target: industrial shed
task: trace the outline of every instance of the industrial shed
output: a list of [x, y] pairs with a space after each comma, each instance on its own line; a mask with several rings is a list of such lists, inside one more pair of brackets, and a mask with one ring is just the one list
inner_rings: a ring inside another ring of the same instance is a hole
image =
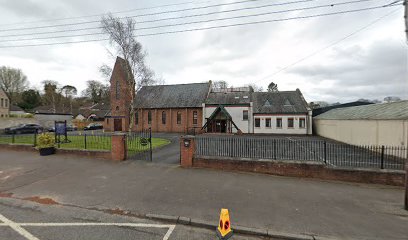
[[335, 109], [331, 110], [313, 118], [314, 129], [318, 135], [346, 143], [356, 145], [375, 145], [398, 146], [403, 146], [408, 147], [408, 101], [398, 101], [400, 102], [385, 103]]

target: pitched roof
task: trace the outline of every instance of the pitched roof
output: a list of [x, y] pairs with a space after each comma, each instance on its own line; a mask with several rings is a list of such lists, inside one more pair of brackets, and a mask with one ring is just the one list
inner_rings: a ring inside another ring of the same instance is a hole
[[356, 102], [352, 102], [336, 105], [335, 105], [324, 107], [317, 108], [313, 109], [313, 117], [317, 116], [330, 110], [340, 108], [350, 107], [357, 106], [366, 105], [375, 104], [371, 102], [354, 101]]
[[22, 108], [16, 105], [10, 105], [10, 111], [24, 111]]
[[205, 103], [209, 105], [232, 105], [247, 104], [249, 105], [251, 101], [251, 92], [247, 91], [248, 92], [211, 92], [208, 97]]
[[197, 107], [201, 107], [207, 96], [210, 88], [210, 83], [194, 83], [192, 84], [162, 85], [152, 86], [145, 86], [140, 89], [136, 94], [134, 104], [135, 108], [178, 108]]
[[331, 110], [315, 117], [315, 119], [336, 120], [404, 120], [408, 119], [408, 99], [403, 101], [389, 103], [375, 104], [360, 106], [341, 108]]
[[302, 94], [298, 89], [295, 91], [267, 92], [256, 92], [252, 93], [252, 97], [254, 112], [256, 114], [267, 114], [284, 113], [288, 114], [307, 113], [308, 111], [308, 107], [307, 103], [304, 99]]

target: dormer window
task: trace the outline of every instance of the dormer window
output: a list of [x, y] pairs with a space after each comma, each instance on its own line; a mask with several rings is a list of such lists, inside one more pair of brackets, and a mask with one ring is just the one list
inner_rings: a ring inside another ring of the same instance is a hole
[[287, 99], [286, 99], [284, 103], [285, 106], [291, 106], [292, 105], [290, 101]]
[[271, 105], [269, 101], [270, 100], [266, 100], [264, 104], [264, 106], [271, 106]]

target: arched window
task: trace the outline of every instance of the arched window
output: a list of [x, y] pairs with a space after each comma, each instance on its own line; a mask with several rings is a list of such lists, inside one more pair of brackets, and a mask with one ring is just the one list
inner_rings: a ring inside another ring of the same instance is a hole
[[119, 81], [116, 81], [115, 91], [116, 99], [119, 99], [120, 97], [120, 85]]
[[166, 123], [166, 113], [164, 110], [162, 113], [162, 124], [165, 125]]
[[181, 112], [177, 112], [177, 124], [181, 124]]
[[198, 124], [198, 112], [197, 111], [193, 111], [193, 123], [194, 125]]
[[116, 111], [119, 111], [119, 106], [116, 106]]
[[151, 124], [152, 116], [151, 111], [148, 111], [148, 124]]

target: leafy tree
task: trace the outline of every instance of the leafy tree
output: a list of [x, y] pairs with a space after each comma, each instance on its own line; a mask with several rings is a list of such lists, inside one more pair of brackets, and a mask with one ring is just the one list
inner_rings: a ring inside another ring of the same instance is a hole
[[268, 86], [267, 91], [270, 92], [278, 92], [278, 85], [273, 82], [271, 82]]
[[93, 101], [91, 102], [97, 103], [101, 103], [99, 102], [106, 101], [109, 97], [109, 86], [102, 83], [96, 80], [91, 80], [87, 81], [87, 87], [82, 93], [83, 96], [87, 97]]
[[41, 96], [39, 92], [36, 90], [30, 89], [25, 91], [24, 91], [21, 96], [21, 100], [18, 105], [20, 107], [25, 110], [32, 110], [32, 109], [41, 105]]
[[108, 34], [111, 44], [115, 47], [117, 54], [121, 56], [127, 63], [125, 66], [128, 75], [127, 79], [128, 83], [129, 94], [131, 98], [129, 107], [130, 117], [129, 132], [134, 125], [134, 104], [135, 92], [143, 86], [155, 84], [154, 73], [145, 63], [146, 51], [143, 51], [141, 43], [136, 40], [135, 28], [136, 22], [133, 18], [127, 18], [123, 21], [119, 18], [115, 18], [110, 14], [104, 17], [103, 16], [101, 23], [103, 32]]
[[13, 103], [17, 102], [17, 99], [20, 94], [27, 88], [28, 84], [27, 78], [20, 69], [11, 68], [9, 67], [3, 66], [1, 67], [0, 68], [0, 88], [2, 88], [7, 94], [10, 100], [10, 103]]

